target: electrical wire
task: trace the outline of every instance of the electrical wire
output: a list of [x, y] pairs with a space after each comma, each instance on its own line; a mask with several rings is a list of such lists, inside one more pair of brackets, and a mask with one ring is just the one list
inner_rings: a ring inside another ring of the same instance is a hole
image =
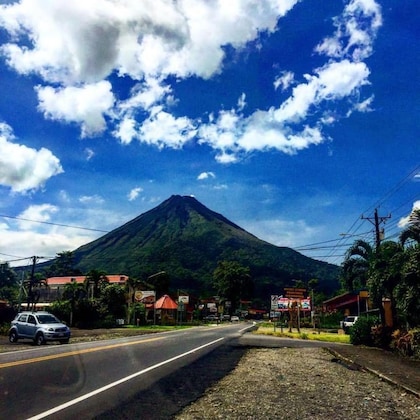
[[50, 225], [64, 227], [77, 229], [91, 231], [106, 233], [109, 233], [109, 231], [98, 229], [83, 227], [56, 223], [44, 221], [34, 220], [24, 218], [15, 216], [11, 216], [3, 215], [0, 214], [0, 217], [19, 220], [26, 221], [34, 223], [37, 223]]

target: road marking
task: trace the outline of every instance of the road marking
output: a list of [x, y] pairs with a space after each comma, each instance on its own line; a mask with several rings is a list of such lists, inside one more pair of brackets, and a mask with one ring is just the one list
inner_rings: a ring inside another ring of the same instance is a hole
[[11, 362], [4, 363], [0, 364], [0, 369], [22, 365], [40, 362], [55, 359], [77, 355], [82, 354], [90, 353], [105, 350], [112, 349], [125, 346], [129, 346], [137, 344], [155, 341], [164, 339], [167, 337], [158, 337], [154, 338], [139, 340], [127, 343], [120, 343], [104, 346], [68, 352], [45, 356], [42, 356], [34, 358]]
[[220, 341], [224, 340], [224, 337], [215, 340], [210, 342], [164, 361], [156, 364], [147, 368], [113, 382], [103, 387], [97, 389], [79, 397], [32, 417], [26, 420], [39, 420], [63, 410], [101, 393], [105, 391], [135, 378], [148, 372], [191, 354], [196, 352], [202, 349], [212, 345]]

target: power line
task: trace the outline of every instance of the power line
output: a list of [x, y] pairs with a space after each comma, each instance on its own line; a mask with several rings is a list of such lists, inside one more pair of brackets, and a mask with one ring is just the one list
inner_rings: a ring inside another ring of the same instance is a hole
[[3, 215], [0, 214], [0, 217], [25, 221], [36, 223], [51, 225], [56, 226], [71, 228], [83, 230], [100, 232], [107, 233], [109, 233], [109, 231], [102, 230], [98, 229], [90, 228], [83, 227], [56, 223], [43, 221], [35, 220], [28, 219], [15, 216], [11, 216]]

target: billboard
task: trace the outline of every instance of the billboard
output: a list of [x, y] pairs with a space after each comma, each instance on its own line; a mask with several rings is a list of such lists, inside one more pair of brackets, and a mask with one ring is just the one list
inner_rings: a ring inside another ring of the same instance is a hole
[[[284, 312], [289, 311], [290, 308], [295, 307], [298, 305], [301, 310], [306, 311], [310, 311], [311, 309], [311, 303], [310, 298], [305, 298], [301, 299], [297, 298], [291, 298], [279, 296], [277, 300], [277, 305], [272, 305], [271, 309], [276, 311], [279, 312]], [[272, 302], [273, 304], [273, 299]]]
[[135, 302], [141, 302], [145, 303], [146, 301], [149, 302], [154, 302], [155, 298], [155, 291], [144, 291], [136, 290], [134, 294], [134, 298]]

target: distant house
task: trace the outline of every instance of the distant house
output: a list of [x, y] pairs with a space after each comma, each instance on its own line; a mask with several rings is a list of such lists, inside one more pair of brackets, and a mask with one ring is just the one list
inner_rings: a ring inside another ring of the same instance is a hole
[[[48, 300], [51, 301], [56, 299], [60, 297], [65, 287], [65, 285], [71, 283], [84, 284], [87, 276], [62, 276], [58, 277], [52, 277], [45, 279], [48, 286]], [[129, 277], [125, 275], [118, 274], [114, 275], [107, 275], [105, 276], [109, 283], [110, 284], [117, 284], [123, 286], [127, 283]]]
[[323, 302], [323, 308], [324, 312], [329, 312], [342, 311], [344, 315], [359, 315], [368, 312], [370, 308], [369, 295], [368, 290], [358, 290], [360, 291], [347, 292], [338, 296], [336, 296]]

